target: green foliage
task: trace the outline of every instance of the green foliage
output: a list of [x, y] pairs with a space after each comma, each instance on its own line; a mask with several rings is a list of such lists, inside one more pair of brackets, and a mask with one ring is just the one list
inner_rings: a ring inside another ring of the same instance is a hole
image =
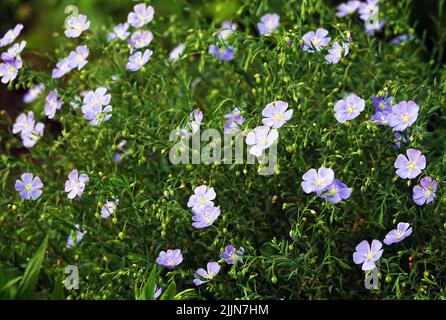
[[46, 236], [31, 259], [29, 261], [23, 275], [16, 277], [12, 279], [0, 269], [0, 297], [3, 299], [29, 299], [34, 296], [35, 288], [38, 280], [48, 243], [48, 237]]
[[[61, 24], [54, 35], [55, 51], [46, 53], [47, 70], [34, 69], [24, 60], [25, 67], [19, 74], [18, 87], [27, 89], [39, 81], [45, 83], [47, 90], [57, 89], [64, 104], [53, 122], [44, 120], [45, 93], [25, 109], [34, 111], [37, 120], [45, 122], [45, 134], [32, 149], [23, 149], [20, 137], [10, 132], [15, 119], [4, 112], [0, 117], [1, 138], [0, 181], [0, 297], [30, 298], [35, 296], [58, 299], [153, 299], [155, 284], [164, 288], [163, 299], [446, 299], [445, 171], [446, 159], [446, 70], [440, 61], [445, 32], [439, 27], [435, 49], [431, 57], [423, 38], [416, 37], [409, 19], [410, 1], [381, 1], [380, 14], [387, 22], [385, 29], [376, 36], [367, 36], [362, 22], [356, 17], [338, 19], [334, 7], [321, 0], [287, 1], [246, 0], [229, 5], [220, 4], [223, 16], [237, 22], [238, 30], [230, 40], [237, 52], [232, 62], [220, 61], [208, 54], [208, 45], [216, 43], [221, 18], [203, 19], [214, 8], [210, 5], [191, 7], [184, 1], [178, 1], [177, 11], [161, 15], [155, 2], [155, 18], [147, 27], [155, 35], [150, 47], [155, 53], [143, 70], [132, 74], [124, 69], [130, 52], [125, 41], [105, 41], [114, 24], [122, 21], [97, 20], [79, 39], [65, 39]], [[246, 118], [242, 130], [250, 130], [260, 124], [264, 105], [278, 99], [286, 100], [294, 111], [292, 119], [281, 129], [278, 147], [279, 163], [273, 176], [259, 176], [257, 164], [171, 165], [167, 154], [175, 142], [168, 139], [171, 130], [184, 126], [191, 111], [198, 106], [204, 113], [203, 128], [222, 129], [225, 114], [237, 106]], [[420, 106], [419, 120], [407, 130], [411, 140], [399, 150], [395, 148], [391, 128], [373, 125], [369, 118], [374, 113], [371, 96], [387, 93], [399, 100], [415, 100]], [[382, 239], [399, 222], [410, 222], [414, 233], [401, 243], [386, 247], [380, 262], [380, 289], [369, 291], [363, 286], [364, 272], [351, 261], [355, 246], [362, 240]], [[439, 189], [432, 204], [420, 208], [412, 201], [412, 188], [418, 182], [403, 180], [395, 176], [394, 160], [410, 146], [421, 150], [428, 157], [425, 173], [438, 181]], [[338, 178], [354, 190], [351, 198], [335, 206], [303, 191], [300, 186], [304, 171], [322, 166], [331, 167]], [[199, 230], [192, 228], [191, 213], [186, 204], [195, 187], [202, 183], [215, 188], [222, 213], [212, 227]], [[333, 41], [345, 41], [352, 36], [351, 53], [335, 65], [325, 64], [324, 52], [309, 54], [301, 50], [303, 34], [319, 27], [327, 28]], [[70, 104], [81, 105], [81, 92], [108, 86], [113, 108], [113, 118], [96, 127], [89, 126], [79, 109]], [[192, 281], [195, 270], [210, 261], [218, 261], [225, 246], [230, 244], [247, 249], [242, 260], [231, 266], [221, 262], [222, 270], [210, 283], [195, 288]], [[60, 80], [51, 79], [50, 72], [57, 62], [82, 43], [90, 48], [89, 63], [80, 71], [73, 71]], [[359, 117], [345, 124], [338, 123], [333, 114], [333, 104], [352, 91], [366, 100], [366, 108]], [[24, 172], [31, 172], [43, 180], [43, 195], [36, 201], [23, 201], [14, 189], [15, 180]], [[63, 190], [68, 173], [75, 168], [91, 177], [81, 201], [69, 200]], [[181, 248], [184, 262], [172, 271], [153, 266], [159, 252], [170, 248]], [[281, 27], [270, 36], [258, 36], [255, 25], [268, 11], [280, 14]], [[79, 266], [79, 291], [63, 289], [64, 269], [68, 265]], [[66, 248], [66, 239], [77, 223], [87, 232], [83, 240], [72, 249]], [[120, 199], [117, 210], [108, 220], [100, 217], [101, 206], [110, 199]], [[182, 57], [174, 63], [167, 62], [168, 52], [181, 41], [187, 45]], [[119, 164], [111, 159], [121, 140], [126, 140], [127, 153]], [[414, 38], [396, 47], [389, 41], [400, 34], [411, 34]], [[35, 247], [46, 237], [36, 252]]]

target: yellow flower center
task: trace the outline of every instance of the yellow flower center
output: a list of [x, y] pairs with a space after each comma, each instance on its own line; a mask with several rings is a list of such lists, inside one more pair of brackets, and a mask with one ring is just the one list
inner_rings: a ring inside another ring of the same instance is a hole
[[367, 256], [368, 259], [371, 260], [373, 259], [373, 253], [370, 251], [368, 251]]
[[398, 240], [399, 239], [402, 238], [403, 234], [399, 231], [398, 231], [395, 236]]
[[274, 117], [275, 120], [277, 121], [281, 121], [283, 117], [282, 114], [276, 114]]
[[8, 65], [8, 73], [14, 73], [16, 70], [15, 66], [11, 65]]
[[212, 221], [209, 215], [205, 213], [204, 215], [205, 217], [204, 221], [209, 224], [212, 222]]
[[316, 185], [320, 186], [323, 185], [324, 182], [322, 178], [318, 177], [316, 180]]
[[199, 202], [201, 205], [207, 204], [206, 203], [206, 199], [204, 197], [200, 197]]
[[354, 106], [348, 105], [346, 109], [347, 112], [350, 113], [354, 113], [355, 109], [352, 107]]
[[406, 114], [402, 117], [402, 121], [405, 122], [409, 122], [410, 119], [408, 115]]
[[415, 163], [411, 161], [409, 163], [409, 168], [412, 172], [415, 168]]
[[169, 265], [173, 265], [171, 266], [175, 265], [175, 260], [171, 258], [168, 258], [167, 260], [167, 264]]
[[26, 184], [25, 186], [25, 190], [27, 191], [31, 191], [32, 189], [31, 185], [30, 184]]
[[331, 189], [330, 187], [329, 195], [331, 196], [335, 196], [333, 195], [337, 194], [338, 190], [337, 187], [333, 187]]
[[311, 40], [312, 43], [315, 47], [319, 45], [320, 41], [321, 40], [317, 37], [313, 37]]

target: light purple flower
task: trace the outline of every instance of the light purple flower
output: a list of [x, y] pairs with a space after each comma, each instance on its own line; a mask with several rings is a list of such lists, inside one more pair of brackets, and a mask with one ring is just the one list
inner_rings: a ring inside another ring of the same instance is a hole
[[135, 72], [141, 69], [150, 59], [153, 53], [153, 51], [149, 49], [145, 49], [144, 53], [140, 52], [137, 52], [130, 56], [129, 59], [128, 63], [126, 65], [126, 69], [130, 71]]
[[409, 149], [406, 151], [407, 157], [402, 154], [399, 154], [393, 166], [397, 169], [396, 174], [400, 177], [404, 179], [412, 179], [419, 175], [424, 168], [425, 170], [426, 164], [426, 160], [424, 155], [422, 155], [420, 150], [413, 149]]
[[228, 264], [231, 265], [240, 260], [245, 251], [246, 250], [242, 247], [238, 250], [237, 250], [231, 245], [229, 245], [225, 247], [225, 251], [222, 253], [220, 257]]
[[393, 105], [391, 113], [387, 117], [388, 122], [389, 126], [393, 128], [393, 131], [402, 131], [410, 126], [417, 120], [419, 108], [418, 104], [412, 101], [402, 101], [397, 104]]
[[320, 192], [319, 195], [321, 198], [326, 199], [331, 203], [334, 204], [338, 203], [349, 198], [352, 192], [351, 188], [349, 188], [343, 183], [339, 180], [338, 179], [334, 179], [332, 183], [327, 187]]
[[96, 126], [101, 123], [107, 121], [111, 118], [112, 114], [111, 113], [113, 109], [111, 105], [108, 105], [104, 107], [101, 105], [95, 104], [97, 105], [84, 105], [81, 110], [84, 115], [85, 119], [90, 121], [89, 124], [91, 126]]
[[107, 201], [101, 208], [101, 217], [105, 219], [114, 214], [117, 208], [118, 203], [119, 205], [119, 200], [109, 200], [111, 201]]
[[103, 87], [99, 87], [94, 91], [87, 91], [83, 99], [84, 106], [104, 106], [109, 104], [111, 99], [111, 95], [107, 93], [107, 88]]
[[86, 233], [85, 231], [81, 230], [79, 224], [76, 224], [75, 226], [75, 230], [72, 231], [68, 237], [66, 247], [68, 248], [72, 248], [82, 240]]
[[359, 11], [360, 19], [364, 21], [369, 21], [370, 19], [378, 16], [378, 0], [366, 0], [366, 2], [365, 3], [361, 3], [359, 7]]
[[25, 47], [27, 42], [23, 40], [19, 43], [16, 43], [5, 52], [1, 54], [1, 57], [3, 61], [8, 60], [19, 57], [21, 53]]
[[274, 13], [270, 14], [269, 12], [268, 14], [266, 14], [261, 17], [261, 22], [257, 23], [258, 29], [260, 34], [264, 35], [268, 35], [272, 33], [279, 27], [280, 23], [279, 24], [280, 17], [278, 14]]
[[230, 46], [219, 48], [218, 45], [210, 45], [209, 48], [209, 53], [218, 59], [224, 61], [229, 61], [233, 60], [234, 56], [235, 50], [233, 46]]
[[236, 24], [231, 22], [232, 21], [226, 21], [221, 24], [221, 28], [218, 32], [218, 36], [217, 34], [218, 39], [222, 40], [223, 41], [227, 40], [236, 30], [237, 29], [237, 25]]
[[259, 126], [254, 129], [247, 134], [246, 141], [246, 145], [250, 146], [249, 153], [259, 158], [263, 153], [263, 151], [267, 149], [278, 139], [279, 135], [277, 130], [266, 126]]
[[80, 36], [82, 32], [88, 29], [90, 25], [90, 21], [87, 20], [87, 16], [81, 14], [79, 15], [70, 17], [67, 22], [67, 27], [68, 27], [65, 31], [65, 35], [70, 38], [76, 38]]
[[114, 162], [117, 163], [121, 162], [123, 157], [120, 153], [114, 153], [112, 157]]
[[40, 83], [36, 85], [28, 90], [25, 94], [23, 98], [23, 102], [27, 104], [34, 102], [46, 88], [44, 84], [42, 83]]
[[68, 58], [68, 62], [70, 69], [72, 69], [76, 68], [80, 70], [86, 65], [88, 61], [86, 60], [89, 54], [89, 50], [87, 46], [83, 45], [84, 46], [78, 46], [75, 51], [73, 51], [69, 54]]
[[53, 90], [48, 93], [46, 97], [45, 110], [45, 114], [49, 119], [53, 119], [55, 116], [56, 110], [57, 110], [61, 109], [62, 103], [62, 102], [58, 97], [57, 90]]
[[32, 111], [29, 111], [28, 114], [23, 113], [18, 116], [14, 125], [13, 124], [13, 128], [12, 132], [15, 134], [20, 133], [23, 135], [27, 135], [33, 131], [35, 123], [34, 114]]
[[409, 223], [404, 223], [400, 222], [402, 223], [398, 223], [397, 228], [393, 230], [390, 231], [386, 236], [383, 242], [387, 245], [390, 245], [394, 243], [397, 243], [403, 240], [409, 236], [412, 232], [412, 228]]
[[314, 168], [307, 171], [303, 176], [303, 180], [301, 186], [305, 193], [309, 194], [310, 193], [315, 192], [319, 193], [327, 187], [333, 182], [334, 178], [334, 172], [331, 168], [320, 167], [317, 172]]
[[117, 38], [123, 40], [125, 40], [130, 34], [131, 33], [127, 31], [129, 27], [129, 24], [127, 23], [119, 23], [121, 24], [117, 24], [113, 29], [113, 32], [109, 33], [108, 37], [107, 35], [107, 40], [110, 41], [113, 39]]
[[40, 122], [38, 122], [35, 126], [34, 128], [29, 134], [25, 135], [22, 132], [21, 136], [24, 147], [28, 148], [32, 148], [37, 142], [44, 133], [44, 124]]
[[201, 185], [201, 186], [195, 188], [194, 193], [194, 195], [190, 196], [189, 200], [188, 201], [187, 206], [193, 210], [198, 211], [200, 211], [209, 205], [213, 206], [214, 205], [213, 201], [216, 197], [216, 193], [214, 189], [213, 188], [209, 188], [205, 185]]
[[227, 119], [227, 120], [225, 124], [224, 125], [224, 133], [227, 134], [232, 134], [236, 133], [240, 131], [240, 127], [243, 123], [244, 122], [244, 118], [239, 109], [237, 108], [233, 108], [235, 109], [231, 112], [223, 116]]
[[171, 269], [178, 265], [183, 261], [183, 257], [180, 249], [176, 249], [172, 250], [168, 249], [167, 252], [163, 251], [161, 251], [157, 259], [156, 258], [156, 263], [165, 267], [169, 269]]
[[1, 82], [5, 84], [9, 82], [14, 80], [17, 76], [19, 69], [21, 69], [23, 64], [21, 59], [20, 57], [8, 59], [10, 58], [6, 57], [7, 58], [2, 60], [4, 61], [0, 64], [0, 77], [2, 77]]
[[208, 262], [207, 265], [207, 270], [206, 270], [202, 268], [197, 269], [194, 275], [195, 279], [194, 278], [193, 283], [197, 286], [201, 285], [210, 281], [220, 272], [221, 266], [216, 262]]
[[72, 69], [70, 66], [70, 60], [66, 57], [61, 60], [56, 64], [56, 68], [52, 70], [52, 78], [59, 78], [63, 77], [66, 73], [70, 72]]
[[185, 44], [183, 43], [181, 43], [173, 49], [169, 54], [169, 60], [172, 62], [174, 62], [178, 60], [181, 56], [185, 48]]
[[373, 240], [371, 246], [368, 241], [364, 240], [356, 246], [356, 252], [353, 253], [353, 260], [355, 264], [362, 264], [362, 270], [367, 271], [372, 270], [376, 267], [375, 263], [379, 260], [382, 255], [383, 251], [381, 242], [377, 240]]
[[331, 39], [330, 37], [327, 37], [328, 33], [327, 29], [319, 28], [315, 31], [317, 32], [311, 31], [306, 33], [302, 38], [304, 42], [304, 44], [302, 48], [303, 51], [307, 51], [308, 52], [313, 53], [316, 51], [320, 51], [323, 47], [327, 46]]
[[133, 49], [138, 49], [143, 48], [149, 45], [153, 39], [153, 35], [152, 32], [144, 30], [136, 30], [131, 36], [128, 42], [132, 48]]
[[272, 128], [277, 129], [279, 128], [289, 120], [291, 119], [293, 112], [292, 108], [288, 110], [288, 103], [278, 99], [275, 103], [271, 103], [267, 104], [265, 108], [263, 109], [262, 114], [265, 118], [261, 120], [263, 124]]
[[199, 131], [200, 127], [203, 117], [203, 113], [200, 109], [196, 108], [190, 113], [189, 118], [190, 122], [189, 125], [193, 134]]
[[411, 40], [411, 38], [410, 36], [406, 34], [402, 34], [392, 39], [390, 42], [393, 45], [399, 45], [409, 40]]
[[336, 118], [338, 122], [343, 123], [347, 121], [351, 120], [355, 118], [364, 110], [365, 106], [365, 101], [359, 97], [355, 94], [350, 94], [345, 98], [337, 102], [334, 107], [335, 114], [335, 118]]
[[23, 30], [23, 26], [22, 24], [18, 24], [12, 29], [8, 30], [0, 40], [0, 47], [3, 47], [8, 45], [15, 41], [15, 39], [20, 35], [22, 28]]
[[215, 221], [218, 217], [220, 215], [221, 211], [219, 207], [214, 207], [213, 204], [209, 204], [203, 208], [192, 209], [192, 210], [194, 214], [192, 217], [193, 222], [192, 225], [196, 229], [210, 227]]
[[347, 56], [349, 52], [349, 45], [343, 41], [342, 46], [336, 41], [333, 45], [328, 51], [329, 52], [325, 57], [327, 63], [332, 64], [337, 64], [341, 59], [343, 57]]
[[20, 192], [21, 197], [26, 200], [31, 200], [29, 199], [36, 200], [41, 196], [42, 192], [43, 183], [39, 177], [33, 177], [33, 173], [23, 173], [21, 176], [21, 180], [16, 180], [15, 185], [15, 190]]
[[38, 140], [43, 134], [44, 128], [44, 124], [40, 122], [35, 124], [34, 114], [31, 110], [28, 114], [23, 113], [18, 116], [12, 130], [14, 134], [21, 133], [21, 138], [23, 143], [26, 148], [30, 148], [34, 146]]
[[341, 3], [341, 4], [337, 6], [337, 11], [336, 15], [339, 17], [344, 17], [348, 15], [350, 15], [354, 13], [358, 10], [361, 3], [360, 1], [352, 0], [345, 3]]
[[68, 178], [68, 179], [65, 184], [65, 192], [68, 192], [68, 198], [71, 199], [75, 198], [77, 195], [80, 198], [83, 192], [84, 192], [85, 186], [88, 182], [90, 177], [86, 174], [81, 174], [79, 177], [78, 171], [75, 169], [69, 173]]
[[154, 299], [158, 299], [162, 293], [163, 291], [164, 290], [160, 287], [158, 288], [155, 284], [154, 293]]
[[133, 11], [134, 12], [129, 13], [128, 16], [127, 22], [132, 26], [136, 28], [142, 27], [151, 21], [152, 21], [154, 14], [154, 9], [151, 5], [146, 7], [146, 5], [142, 3], [134, 6]]
[[433, 179], [430, 177], [425, 177], [420, 180], [420, 185], [418, 185], [414, 186], [413, 191], [413, 199], [415, 203], [419, 206], [423, 206], [422, 205], [431, 203], [434, 199], [437, 188], [437, 181]]
[[374, 121], [379, 125], [388, 125], [388, 115], [392, 112], [392, 108], [394, 99], [393, 97], [373, 96], [372, 98], [372, 102], [376, 111], [376, 113], [370, 118]]

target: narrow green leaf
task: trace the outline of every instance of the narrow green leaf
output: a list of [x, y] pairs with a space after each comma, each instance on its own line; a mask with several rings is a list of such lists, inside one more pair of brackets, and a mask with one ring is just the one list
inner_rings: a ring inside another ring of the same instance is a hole
[[161, 294], [160, 300], [173, 300], [175, 299], [176, 289], [176, 285], [174, 280], [172, 280], [168, 287], [162, 295]]
[[27, 266], [21, 282], [20, 283], [16, 297], [16, 299], [30, 299], [35, 289], [40, 271], [45, 255], [48, 243], [48, 236], [45, 237], [41, 244], [34, 255], [30, 260]]

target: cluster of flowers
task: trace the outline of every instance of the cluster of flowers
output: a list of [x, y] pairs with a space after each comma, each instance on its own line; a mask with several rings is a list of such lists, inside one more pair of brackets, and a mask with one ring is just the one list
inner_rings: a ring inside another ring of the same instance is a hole
[[[202, 268], [199, 268], [195, 271], [193, 283], [197, 286], [201, 285], [210, 281], [220, 272], [221, 268], [219, 262], [212, 261], [207, 263], [206, 269]], [[156, 259], [156, 263], [163, 266], [168, 269], [171, 269], [178, 265], [182, 263], [183, 259], [182, 253], [180, 249], [168, 249], [170, 250], [160, 252], [158, 258]], [[220, 256], [221, 259], [228, 264], [231, 265], [235, 263], [240, 260], [245, 251], [246, 250], [242, 247], [238, 250], [231, 245], [228, 245]]]
[[[376, 266], [376, 262], [381, 258], [383, 252], [382, 245], [381, 241], [374, 239], [370, 245], [368, 241], [364, 240], [356, 246], [356, 250], [353, 254], [353, 260], [355, 264], [362, 264], [362, 270], [367, 271], [373, 270]], [[397, 243], [408, 237], [412, 232], [412, 228], [409, 223], [398, 223], [397, 228], [390, 231], [386, 236], [383, 242], [387, 245]]]
[[[26, 148], [30, 148], [35, 145], [44, 132], [44, 124], [41, 122], [35, 123], [34, 113], [32, 111], [20, 114], [17, 118], [13, 126], [13, 133], [16, 134], [20, 133], [23, 144]], [[57, 90], [51, 90], [47, 95], [45, 101], [45, 115], [50, 119], [54, 118], [57, 110], [61, 109], [62, 105], [62, 100], [58, 98]], [[45, 89], [45, 85], [41, 83], [32, 88], [24, 95], [24, 103], [32, 103]]]
[[378, 19], [379, 7], [379, 0], [367, 0], [364, 2], [355, 0], [351, 0], [345, 3], [341, 3], [337, 8], [337, 17], [344, 17], [353, 14], [358, 11], [360, 19], [364, 21], [365, 25], [366, 32], [372, 35], [375, 31], [383, 28], [384, 22], [380, 23]]
[[33, 147], [44, 133], [44, 123], [40, 122], [35, 123], [34, 114], [31, 110], [27, 114], [25, 113], [20, 114], [16, 120], [15, 125], [14, 123], [12, 131], [15, 135], [19, 133], [22, 140], [23, 145], [27, 148]]
[[205, 185], [197, 187], [194, 191], [194, 195], [190, 196], [187, 205], [191, 209], [194, 214], [192, 217], [193, 222], [192, 225], [195, 228], [203, 228], [210, 227], [218, 217], [220, 215], [221, 211], [219, 207], [215, 207], [213, 201], [216, 196], [216, 194], [213, 188], [209, 188]]
[[[404, 154], [399, 154], [394, 164], [398, 176], [403, 179], [412, 179], [417, 177], [426, 167], [426, 161], [425, 157], [420, 150], [409, 148], [406, 152], [407, 158]], [[420, 206], [431, 203], [434, 199], [437, 188], [437, 182], [429, 176], [420, 179], [420, 184], [413, 187], [413, 201]]]
[[250, 146], [249, 153], [259, 158], [263, 153], [267, 149], [279, 138], [278, 128], [282, 127], [287, 121], [291, 119], [293, 112], [292, 108], [288, 110], [288, 103], [279, 100], [274, 103], [268, 103], [261, 113], [264, 117], [262, 120], [263, 126], [259, 126], [257, 127], [247, 134], [246, 140], [246, 144]]
[[[310, 53], [319, 52], [330, 43], [331, 37], [328, 37], [328, 30], [319, 27], [316, 31], [310, 31], [303, 35], [302, 40], [304, 44], [302, 46], [302, 50]], [[327, 63], [331, 64], [335, 64], [339, 62], [342, 58], [348, 55], [350, 48], [347, 43], [343, 42], [340, 45], [338, 41], [335, 41], [332, 46], [328, 51], [328, 53], [325, 57]], [[351, 39], [348, 40], [351, 41]]]
[[[153, 53], [153, 51], [149, 49], [142, 51], [136, 51], [136, 50], [145, 48], [153, 41], [153, 35], [151, 31], [139, 29], [153, 20], [154, 14], [154, 8], [141, 3], [134, 6], [133, 11], [128, 14], [127, 21], [126, 23], [120, 23], [114, 27], [112, 32], [108, 35], [107, 40], [111, 41], [114, 39], [124, 40], [128, 39], [128, 44], [130, 48], [130, 56], [126, 65], [126, 69], [129, 71], [135, 72], [141, 69], [150, 59]], [[131, 35], [128, 30], [130, 26], [138, 30], [134, 31]]]
[[[0, 72], [1, 82], [5, 84], [13, 80], [17, 77], [18, 71], [22, 68], [23, 64], [22, 60], [20, 55], [26, 45], [26, 41], [21, 41], [20, 43], [16, 43], [11, 46], [7, 51], [2, 53], [1, 55]], [[13, 43], [20, 34], [23, 28], [23, 24], [18, 24], [12, 29], [8, 30], [5, 34], [0, 40], [0, 47], [4, 47], [9, 45]]]
[[417, 120], [418, 116], [419, 109], [419, 105], [412, 101], [402, 101], [396, 104], [393, 97], [374, 96], [372, 100], [376, 112], [371, 118], [376, 124], [381, 125], [388, 126], [392, 128], [394, 132], [399, 132], [403, 131], [409, 127]]
[[[192, 226], [195, 228], [203, 228], [211, 226], [220, 214], [220, 208], [214, 206], [213, 200], [215, 199], [216, 194], [213, 188], [209, 188], [205, 185], [195, 188], [194, 193], [189, 199], [187, 205], [192, 211], [194, 213]], [[198, 268], [195, 273], [193, 283], [197, 286], [201, 285], [210, 281], [220, 272], [221, 268], [220, 263], [213, 261], [207, 263], [206, 269], [202, 268]], [[161, 251], [156, 261], [156, 263], [170, 269], [180, 264], [183, 260], [183, 256], [180, 249], [172, 249], [174, 250]], [[231, 265], [240, 260], [245, 251], [242, 246], [238, 251], [233, 246], [228, 245], [220, 256], [226, 263]]]
[[84, 115], [85, 119], [90, 121], [88, 125], [96, 126], [102, 122], [108, 121], [111, 117], [112, 106], [109, 104], [111, 99], [111, 95], [107, 93], [107, 88], [101, 87], [93, 91], [88, 91], [85, 95], [83, 99], [83, 104], [81, 110]]
[[306, 172], [303, 176], [303, 180], [301, 186], [305, 193], [309, 194], [315, 192], [320, 198], [327, 199], [330, 203], [335, 204], [349, 198], [352, 192], [352, 190], [339, 180], [334, 178], [334, 171], [329, 168], [322, 167], [317, 170], [312, 168]]
[[81, 45], [83, 46], [78, 46], [75, 50], [70, 52], [68, 56], [62, 59], [56, 64], [56, 68], [52, 70], [52, 78], [60, 78], [69, 72], [74, 69], [80, 70], [88, 63], [87, 58], [89, 54], [89, 48], [85, 45]]

